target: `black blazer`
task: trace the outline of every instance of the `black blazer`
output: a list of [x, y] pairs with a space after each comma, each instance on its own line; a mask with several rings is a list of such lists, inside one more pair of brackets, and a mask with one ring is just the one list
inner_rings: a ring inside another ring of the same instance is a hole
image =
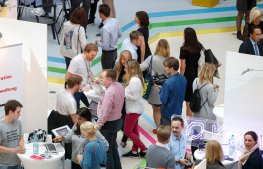
[[[250, 38], [246, 38], [240, 46], [239, 49], [239, 53], [249, 54], [251, 55], [255, 55], [254, 47], [253, 46], [251, 41]], [[259, 51], [260, 56], [263, 56], [263, 45], [261, 43], [257, 43]]]
[[262, 156], [259, 150], [259, 148], [257, 148], [249, 157], [246, 162], [242, 167], [242, 169], [263, 169], [263, 163]]

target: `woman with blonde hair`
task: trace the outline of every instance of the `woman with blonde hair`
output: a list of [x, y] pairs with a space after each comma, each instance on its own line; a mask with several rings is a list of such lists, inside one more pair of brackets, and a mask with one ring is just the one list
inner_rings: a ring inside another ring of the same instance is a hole
[[85, 147], [84, 154], [82, 155], [78, 155], [77, 158], [80, 164], [80, 166], [84, 169], [100, 169], [100, 164], [105, 164], [106, 162], [106, 151], [105, 146], [101, 140], [97, 140], [96, 135], [97, 128], [92, 122], [86, 121], [81, 124], [80, 128], [82, 135], [83, 135], [89, 140], [89, 144], [88, 142]]
[[[248, 27], [248, 31], [249, 33], [251, 28], [254, 25], [260, 27], [262, 33], [263, 31], [263, 21], [261, 21], [262, 12], [260, 8], [255, 7], [251, 9], [249, 19]], [[247, 35], [248, 37], [250, 36], [248, 32]]]
[[123, 83], [123, 77], [125, 74], [125, 70], [124, 72], [125, 65], [127, 61], [132, 59], [132, 56], [129, 50], [123, 50], [120, 54], [120, 55], [116, 69], [117, 76], [117, 80], [118, 82]]
[[213, 77], [214, 73], [216, 70], [216, 66], [213, 64], [205, 63], [201, 69], [199, 77], [194, 80], [192, 86], [194, 91], [199, 88], [199, 92], [201, 97], [201, 108], [199, 112], [194, 113], [194, 117], [204, 118], [207, 119], [216, 120], [216, 116], [213, 113], [214, 104], [217, 98], [219, 89], [219, 86], [213, 84]]
[[[125, 79], [125, 65], [127, 61], [132, 59], [132, 58], [131, 54], [129, 50], [123, 50], [120, 54], [120, 55], [117, 68], [116, 69], [117, 77], [117, 81], [121, 83], [124, 83], [123, 79]], [[127, 143], [128, 137], [123, 133], [123, 137], [122, 137], [120, 145], [123, 147], [126, 147]], [[122, 117], [123, 121], [124, 122], [126, 115], [125, 104], [125, 100], [123, 105], [122, 112]], [[122, 130], [123, 131], [124, 131], [124, 124], [123, 122]]]
[[225, 168], [221, 161], [222, 161], [224, 156], [222, 148], [219, 142], [215, 140], [210, 140], [206, 145], [206, 150], [205, 148], [206, 153], [205, 157], [207, 161], [207, 168], [205, 169], [225, 169]]
[[[138, 121], [141, 114], [144, 110], [143, 98], [142, 97], [143, 81], [144, 83], [143, 77], [138, 61], [137, 61], [133, 59], [128, 61], [127, 61], [125, 66], [126, 76], [125, 98], [126, 108], [126, 115], [124, 125], [124, 131], [125, 133], [133, 142], [132, 150], [129, 152], [123, 155], [123, 157], [139, 157], [139, 153], [142, 158], [146, 155], [146, 147], [142, 141], [141, 141], [138, 130]], [[138, 153], [138, 147], [142, 150]]]
[[[146, 70], [150, 65], [152, 59], [152, 75], [156, 75], [156, 74], [160, 75], [164, 74], [167, 78], [168, 76], [168, 75], [164, 68], [163, 64], [159, 64], [162, 63], [166, 58], [170, 57], [170, 47], [168, 41], [165, 39], [160, 39], [158, 42], [154, 55], [149, 57], [143, 62], [140, 65], [142, 71]], [[156, 134], [157, 134], [157, 128], [158, 128], [160, 124], [161, 114], [161, 108], [162, 104], [160, 98], [160, 93], [159, 95], [160, 90], [157, 86], [153, 86], [148, 99], [148, 103], [152, 105], [153, 113], [153, 117], [156, 127], [156, 129], [153, 129], [153, 133]]]

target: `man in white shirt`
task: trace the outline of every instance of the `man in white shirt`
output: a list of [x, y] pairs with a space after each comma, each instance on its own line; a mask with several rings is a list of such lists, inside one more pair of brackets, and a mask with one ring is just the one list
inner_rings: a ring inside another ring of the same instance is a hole
[[76, 114], [77, 110], [77, 106], [76, 101], [74, 97], [74, 93], [78, 91], [79, 91], [82, 80], [82, 79], [83, 78], [78, 75], [72, 75], [68, 78], [67, 82], [68, 88], [63, 90], [58, 93], [57, 97], [57, 101], [56, 105], [58, 113], [65, 116], [70, 116], [73, 123], [73, 124], [77, 123], [77, 116]]
[[141, 46], [142, 42], [141, 38], [139, 37], [142, 36], [143, 36], [141, 32], [137, 31], [132, 31], [129, 36], [129, 38], [124, 39], [124, 40], [122, 44], [122, 50], [120, 51], [126, 50], [130, 51], [132, 56], [132, 60], [133, 59], [137, 60], [138, 57], [137, 52], [138, 47]]
[[77, 106], [77, 110], [80, 106], [80, 99], [88, 108], [89, 104], [87, 97], [84, 94], [82, 90], [90, 80], [93, 80], [93, 74], [90, 68], [91, 61], [96, 57], [98, 49], [96, 45], [94, 43], [90, 43], [86, 45], [84, 49], [84, 52], [74, 57], [71, 61], [65, 77], [65, 81], [67, 81], [68, 78], [74, 74], [77, 75], [81, 76], [83, 80], [80, 87], [80, 92], [75, 92], [74, 97], [76, 100]]
[[101, 59], [102, 69], [112, 69], [114, 66], [115, 61], [117, 58], [117, 47], [118, 39], [122, 37], [121, 30], [119, 25], [119, 21], [115, 18], [111, 18], [110, 15], [111, 10], [109, 6], [107, 4], [103, 4], [99, 6], [99, 15], [100, 17], [103, 21], [104, 26], [101, 29], [101, 39], [100, 41], [96, 41], [96, 44], [102, 48], [102, 57]]

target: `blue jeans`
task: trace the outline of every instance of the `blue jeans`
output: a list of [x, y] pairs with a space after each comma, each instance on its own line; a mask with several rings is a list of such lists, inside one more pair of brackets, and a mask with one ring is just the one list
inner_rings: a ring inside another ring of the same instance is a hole
[[117, 132], [121, 129], [122, 125], [122, 119], [120, 118], [119, 120], [111, 121], [106, 122], [102, 127], [100, 131], [101, 133], [109, 143], [109, 148], [106, 154], [107, 156], [106, 169], [122, 169], [122, 168], [118, 151], [118, 147], [116, 139], [117, 139]]
[[0, 166], [0, 169], [21, 169], [21, 165], [17, 165], [15, 166]]

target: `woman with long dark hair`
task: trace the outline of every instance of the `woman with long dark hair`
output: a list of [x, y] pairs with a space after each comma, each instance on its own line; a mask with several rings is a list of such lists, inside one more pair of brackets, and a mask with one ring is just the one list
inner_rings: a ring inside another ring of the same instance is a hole
[[[80, 126], [83, 122], [87, 121], [91, 121], [91, 113], [88, 108], [84, 107], [83, 107], [79, 109], [78, 110], [76, 114], [78, 115], [78, 120], [77, 122], [68, 133], [64, 136], [58, 136], [53, 140], [56, 142], [60, 141], [64, 141], [66, 143], [72, 143], [72, 150], [71, 169], [81, 169], [81, 167], [78, 163], [77, 156], [78, 155], [82, 154], [86, 144], [89, 142], [81, 133]], [[108, 149], [109, 145], [107, 141], [97, 129], [96, 133], [96, 137], [104, 142], [106, 150]]]
[[203, 45], [198, 41], [196, 33], [194, 29], [189, 27], [184, 30], [184, 42], [180, 50], [180, 73], [185, 76], [187, 80], [187, 84], [185, 97], [186, 105], [186, 115], [191, 117], [192, 116], [192, 112], [189, 106], [191, 100], [193, 96], [193, 94], [192, 85], [195, 78], [197, 77], [198, 73], [198, 61], [200, 57], [200, 53], [203, 47]]
[[142, 33], [144, 35], [139, 39], [142, 41], [142, 45], [139, 47], [138, 48], [137, 52], [138, 56], [137, 61], [140, 63], [145, 60], [148, 56], [152, 55], [148, 42], [149, 36], [149, 27], [148, 29], [149, 23], [149, 17], [147, 13], [148, 12], [142, 11], [138, 11], [137, 13], [136, 11], [135, 21], [138, 25], [140, 27], [136, 30]]

